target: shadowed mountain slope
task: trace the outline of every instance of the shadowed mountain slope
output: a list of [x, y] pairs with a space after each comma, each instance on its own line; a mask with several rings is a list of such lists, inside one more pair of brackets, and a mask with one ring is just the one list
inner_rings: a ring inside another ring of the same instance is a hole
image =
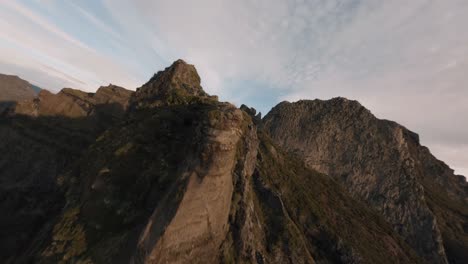
[[[39, 173], [14, 165], [8, 175], [0, 171], [0, 175], [11, 187], [11, 193], [1, 190], [3, 197], [15, 196], [25, 201], [12, 203], [8, 199], [0, 210], [16, 217], [1, 224], [5, 239], [0, 243], [1, 251], [9, 253], [0, 256], [5, 263], [334, 263], [424, 263], [424, 259], [394, 229], [382, 214], [372, 209], [357, 195], [351, 196], [340, 181], [310, 167], [298, 153], [290, 153], [286, 146], [280, 147], [263, 131], [261, 121], [255, 110], [244, 106], [240, 109], [205, 93], [200, 84], [200, 78], [194, 66], [178, 60], [173, 65], [158, 73], [134, 93], [115, 87], [100, 88], [94, 95], [66, 88], [56, 95], [43, 92], [34, 100], [19, 104], [9, 112], [1, 129], [10, 131], [8, 148], [28, 139], [27, 144], [38, 145], [34, 148], [17, 147], [15, 155], [7, 155], [0, 160], [6, 164], [22, 155], [30, 159], [26, 165], [32, 168], [60, 168]], [[41, 217], [33, 230], [24, 233], [14, 248], [8, 243], [17, 237], [9, 229], [24, 230], [32, 223], [14, 224], [38, 212]], [[430, 212], [447, 213], [444, 195], [433, 196], [433, 208], [425, 208]], [[40, 181], [45, 179], [48, 184], [46, 189], [28, 200], [26, 194]], [[453, 189], [453, 197], [458, 197], [459, 190]], [[458, 207], [453, 207], [452, 214], [458, 213]], [[38, 155], [48, 155], [49, 160]]]
[[60, 175], [70, 168], [75, 161], [90, 144], [108, 127], [122, 118], [131, 92], [124, 94], [108, 92], [103, 97], [101, 89], [95, 94], [85, 94], [89, 97], [103, 98], [93, 104], [86, 102], [86, 111], [75, 111], [85, 103], [62, 91], [57, 96], [43, 89], [37, 98], [20, 101], [15, 105], [11, 105], [9, 111], [0, 116], [0, 152], [4, 154], [0, 155], [0, 210], [2, 217], [0, 221], [0, 259], [10, 261], [24, 255], [28, 244], [41, 229], [48, 230], [47, 222], [54, 218], [61, 210], [65, 202], [61, 189], [56, 185]]

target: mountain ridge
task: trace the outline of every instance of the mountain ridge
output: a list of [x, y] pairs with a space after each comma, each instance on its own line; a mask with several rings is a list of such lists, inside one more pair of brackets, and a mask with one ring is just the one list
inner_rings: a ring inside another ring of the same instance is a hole
[[[445, 250], [442, 246], [442, 237], [436, 218], [424, 198], [434, 187], [423, 188], [430, 182], [438, 185], [453, 203], [466, 203], [468, 199], [468, 185], [461, 177], [454, 175], [453, 170], [433, 157], [427, 148], [420, 146], [417, 134], [392, 121], [377, 119], [372, 113], [357, 102], [341, 98], [335, 98], [327, 101], [317, 100], [302, 100], [294, 103], [284, 102], [272, 109], [264, 118], [264, 127], [279, 145], [303, 158], [309, 167], [329, 175], [343, 184], [354, 197], [362, 199], [384, 214], [389, 222], [393, 223], [395, 229], [423, 254], [438, 252], [439, 258], [429, 254], [426, 259], [439, 259], [440, 263], [446, 263]], [[457, 232], [447, 231], [446, 237], [451, 237], [460, 232], [464, 232], [462, 227], [467, 220], [463, 212], [452, 224], [459, 227]], [[415, 224], [425, 221], [429, 224], [422, 230], [416, 230], [422, 227]], [[425, 243], [422, 234], [432, 234], [432, 238], [427, 237]], [[468, 246], [465, 235], [464, 242], [464, 248]], [[454, 250], [448, 247], [449, 252]]]
[[[180, 60], [159, 72], [134, 92], [112, 85], [98, 89], [95, 94], [65, 88], [56, 95], [43, 90], [37, 98], [17, 104], [8, 114], [0, 116], [0, 133], [6, 139], [0, 149], [6, 153], [14, 147], [15, 153], [30, 158], [23, 164], [12, 163], [18, 155], [9, 154], [0, 158], [0, 174], [4, 189], [0, 189], [0, 198], [15, 195], [20, 201], [29, 191], [29, 198], [24, 202], [1, 199], [0, 212], [11, 217], [0, 223], [4, 239], [0, 239], [1, 259], [8, 263], [301, 263], [424, 263], [433, 256], [431, 263], [457, 263], [464, 258], [463, 242], [466, 236], [457, 232], [467, 206], [452, 202], [453, 197], [463, 197], [463, 189], [449, 181], [437, 181], [437, 174], [413, 180], [428, 201], [423, 213], [430, 212], [429, 221], [447, 218], [435, 225], [441, 242], [428, 239], [429, 253], [423, 250], [403, 233], [395, 228], [395, 220], [353, 192], [335, 176], [335, 171], [313, 166], [304, 157], [310, 142], [299, 136], [309, 135], [315, 130], [300, 132], [307, 124], [319, 127], [327, 123], [326, 115], [317, 115], [303, 120], [302, 125], [280, 125], [284, 120], [272, 116], [290, 103], [281, 103], [262, 119], [254, 109], [243, 105], [239, 108], [207, 94], [200, 85], [200, 78], [194, 66]], [[344, 122], [333, 121], [339, 129], [332, 136], [327, 130], [314, 136], [321, 140], [340, 137], [341, 124], [347, 125], [362, 115], [371, 123], [370, 111], [341, 98], [333, 101], [337, 109], [330, 112], [343, 114]], [[291, 151], [295, 144], [285, 144], [274, 126], [301, 144], [302, 149]], [[293, 109], [284, 115], [287, 121], [295, 122], [302, 112]], [[430, 153], [414, 152], [412, 144], [405, 153], [431, 160]], [[437, 246], [444, 242], [450, 243], [448, 260]], [[400, 130], [401, 137], [419, 142], [416, 134]], [[392, 142], [381, 149], [400, 151], [401, 146]], [[18, 239], [10, 229], [23, 230], [34, 225]], [[344, 170], [349, 169], [349, 164], [338, 159], [334, 164]], [[25, 215], [35, 221], [16, 225]], [[434, 163], [434, 168], [445, 172], [444, 165]], [[54, 168], [46, 171], [29, 170], [24, 168]], [[37, 193], [30, 190], [41, 186], [46, 191]], [[416, 228], [426, 228], [422, 222], [413, 222]], [[346, 142], [351, 146], [357, 145], [355, 137]], [[404, 181], [396, 183], [396, 187], [405, 189]], [[17, 238], [16, 248], [7, 243]], [[352, 108], [343, 112], [343, 105]], [[417, 195], [412, 201], [419, 202]]]

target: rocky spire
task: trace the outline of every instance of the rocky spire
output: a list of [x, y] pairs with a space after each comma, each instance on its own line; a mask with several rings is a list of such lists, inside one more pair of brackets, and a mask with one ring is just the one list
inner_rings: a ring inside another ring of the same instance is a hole
[[155, 106], [163, 104], [184, 103], [191, 98], [198, 97], [209, 98], [208, 94], [202, 89], [200, 82], [200, 78], [195, 67], [180, 59], [179, 59], [163, 71], [158, 72], [145, 84], [142, 87], [138, 88], [132, 100], [132, 105], [138, 108]]

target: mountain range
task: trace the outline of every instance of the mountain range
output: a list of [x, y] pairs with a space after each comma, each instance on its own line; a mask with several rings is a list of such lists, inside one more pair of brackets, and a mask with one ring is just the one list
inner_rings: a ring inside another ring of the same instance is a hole
[[468, 185], [465, 179], [433, 156], [427, 147], [421, 146], [417, 134], [392, 121], [380, 120], [358, 102], [342, 98], [279, 103], [263, 118], [252, 108], [219, 101], [217, 96], [207, 94], [201, 86], [201, 80], [194, 66], [179, 59], [134, 91], [113, 85], [101, 87], [93, 94], [66, 87], [56, 94], [43, 90], [36, 94], [29, 83], [16, 77], [0, 76], [0, 189], [0, 262], [5, 263], [375, 263], [466, 263], [468, 259]]

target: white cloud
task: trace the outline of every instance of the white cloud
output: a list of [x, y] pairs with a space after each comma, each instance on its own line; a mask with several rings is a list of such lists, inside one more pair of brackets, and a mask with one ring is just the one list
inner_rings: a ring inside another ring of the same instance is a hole
[[[2, 45], [0, 61], [34, 68], [72, 83], [68, 76], [74, 76], [87, 85], [76, 88], [92, 89], [107, 80], [133, 88], [147, 80], [153, 72], [166, 66], [177, 58], [183, 58], [196, 65], [207, 92], [219, 94], [224, 99], [239, 103], [254, 95], [262, 111], [283, 99], [324, 98], [344, 96], [359, 100], [379, 117], [398, 121], [421, 135], [422, 143], [429, 146], [438, 157], [460, 170], [468, 167], [464, 146], [468, 144], [468, 114], [468, 87], [468, 33], [463, 26], [468, 24], [468, 2], [464, 0], [396, 0], [392, 1], [350, 0], [237, 0], [206, 0], [194, 1], [172, 0], [108, 0], [80, 2], [77, 9], [64, 11], [67, 3], [48, 0], [46, 6], [49, 14], [65, 13], [76, 21], [92, 25], [90, 40], [77, 37], [64, 25], [58, 26], [42, 15], [16, 1], [0, 6], [0, 39], [8, 41]], [[23, 58], [18, 62], [14, 61], [15, 56]], [[43, 68], [38, 62], [54, 69]], [[103, 19], [109, 13], [113, 19]], [[102, 6], [99, 11], [89, 9]], [[29, 65], [28, 57], [35, 63]]]
[[101, 31], [112, 36], [112, 37], [117, 39], [121, 41], [122, 39], [120, 35], [113, 28], [106, 24], [94, 15], [80, 6], [73, 2], [66, 2], [70, 5], [86, 19], [88, 20]]
[[[86, 90], [94, 90], [100, 85], [106, 84], [110, 81], [133, 88], [139, 83], [131, 76], [131, 72], [111, 58], [103, 56], [83, 42], [70, 35], [46, 19], [18, 1], [2, 1], [0, 8], [0, 38], [2, 42], [1, 59], [4, 65], [18, 65], [24, 68], [39, 67], [41, 72], [45, 72], [51, 77], [57, 77], [62, 79], [64, 83], [70, 86]], [[67, 78], [62, 74], [57, 75], [57, 72], [61, 72], [80, 80], [78, 81]], [[49, 87], [53, 90], [57, 90], [62, 87]], [[47, 82], [38, 84], [48, 87]], [[36, 76], [22, 76], [26, 78]], [[43, 66], [47, 65], [48, 69]]]
[[23, 5], [18, 2], [14, 1], [3, 1], [2, 4], [4, 8], [10, 9], [9, 11], [14, 13], [16, 15], [20, 15], [24, 18], [29, 20], [38, 26], [41, 27], [47, 31], [57, 35], [64, 40], [68, 41], [82, 48], [89, 49], [89, 47], [84, 44], [58, 28], [53, 24], [50, 23]]

